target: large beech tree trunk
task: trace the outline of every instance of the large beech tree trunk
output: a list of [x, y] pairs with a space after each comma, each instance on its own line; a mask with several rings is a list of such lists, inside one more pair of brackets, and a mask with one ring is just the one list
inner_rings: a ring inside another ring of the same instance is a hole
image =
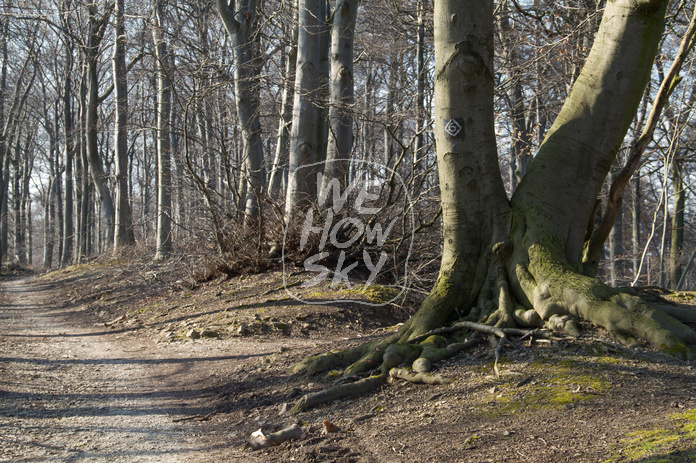
[[[372, 371], [381, 364], [380, 372], [362, 380], [365, 387], [383, 383], [389, 374], [402, 377], [397, 366], [408, 361], [418, 373], [428, 371], [431, 363], [455, 352], [443, 337], [434, 335], [431, 331], [462, 319], [500, 327], [547, 327], [577, 335], [577, 320], [584, 320], [624, 338], [639, 338], [664, 351], [680, 357], [692, 356], [685, 344], [696, 344], [696, 333], [675, 318], [629, 294], [619, 292], [583, 274], [582, 254], [587, 230], [599, 192], [640, 102], [662, 32], [666, 0], [616, 0], [608, 3], [592, 49], [565, 104], [510, 201], [506, 197], [498, 165], [493, 108], [494, 86], [493, 53], [493, 1], [463, 2], [456, 0], [436, 0], [434, 13], [435, 49], [435, 128], [443, 220], [443, 254], [438, 279], [417, 314], [387, 339], [365, 344], [349, 350], [312, 357], [295, 366], [295, 371], [317, 372], [344, 362], [353, 364], [344, 372], [349, 375]], [[298, 402], [296, 409], [318, 402], [318, 396], [310, 394]], [[335, 387], [351, 394], [361, 387], [355, 383]], [[334, 398], [333, 393], [320, 396]]]

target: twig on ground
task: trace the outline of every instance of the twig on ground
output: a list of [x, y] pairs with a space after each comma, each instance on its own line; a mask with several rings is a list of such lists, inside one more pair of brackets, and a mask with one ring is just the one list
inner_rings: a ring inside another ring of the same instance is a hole
[[217, 410], [206, 415], [197, 414], [197, 415], [190, 416], [181, 418], [173, 419], [172, 422], [176, 423], [180, 422], [193, 421], [205, 421], [209, 420], [212, 416], [218, 413]]

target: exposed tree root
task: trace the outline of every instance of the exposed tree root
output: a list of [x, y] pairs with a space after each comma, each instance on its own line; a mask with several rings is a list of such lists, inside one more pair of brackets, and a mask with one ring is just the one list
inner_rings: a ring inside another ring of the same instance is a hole
[[354, 382], [337, 384], [325, 390], [305, 395], [292, 408], [293, 413], [346, 396], [363, 394], [383, 384], [390, 378], [429, 384], [446, 384], [451, 381], [431, 371], [435, 363], [472, 347], [488, 338], [495, 347], [494, 371], [499, 376], [498, 364], [503, 347], [517, 338], [551, 338], [551, 330], [576, 337], [580, 335], [580, 321], [606, 329], [627, 345], [634, 345], [637, 339], [648, 343], [662, 351], [683, 359], [693, 358], [686, 344], [696, 344], [696, 332], [683, 322], [696, 323], [696, 312], [676, 307], [651, 305], [629, 292], [613, 289], [595, 279], [580, 274], [546, 248], [535, 245], [528, 247], [520, 264], [507, 263], [507, 272], [502, 263], [511, 256], [508, 245], [495, 245], [480, 285], [474, 287], [479, 299], [472, 308], [461, 307], [472, 297], [461, 295], [455, 287], [461, 282], [446, 272], [442, 272], [434, 288], [417, 313], [395, 333], [382, 340], [366, 343], [344, 351], [332, 352], [307, 358], [292, 368], [293, 373], [306, 372], [311, 375], [345, 366], [344, 377], [361, 378]]
[[596, 279], [579, 274], [561, 259], [557, 258], [549, 247], [534, 245], [528, 249], [529, 263], [525, 282], [520, 282], [532, 296], [531, 301], [533, 308], [539, 316], [554, 328], [569, 332], [577, 330], [577, 320], [585, 321], [602, 328], [622, 339], [631, 338], [643, 340], [662, 351], [683, 359], [693, 358], [693, 354], [685, 345], [696, 343], [696, 332], [678, 320], [637, 297], [609, 287]]
[[[348, 383], [339, 383], [324, 390], [307, 394], [298, 400], [289, 413], [296, 413], [317, 405], [349, 396], [364, 394], [385, 383], [389, 377], [416, 383], [435, 385], [449, 384], [453, 381], [438, 374], [430, 373], [433, 364], [481, 343], [484, 339], [480, 334], [497, 336], [501, 341], [496, 352], [496, 360], [494, 368], [498, 374], [497, 365], [503, 343], [508, 342], [508, 336], [539, 337], [547, 337], [543, 331], [508, 328], [503, 329], [482, 324], [465, 321], [461, 321], [450, 326], [435, 329], [421, 335], [409, 338], [412, 329], [405, 325], [399, 332], [383, 340], [365, 344], [349, 350], [324, 354], [307, 358], [293, 367], [291, 371], [296, 373], [305, 371], [314, 374], [334, 368], [343, 362], [354, 361], [343, 373], [352, 377], [364, 372], [370, 367], [379, 373]], [[475, 332], [468, 340], [462, 336]], [[441, 335], [454, 334], [449, 340]]]
[[686, 308], [677, 306], [665, 305], [660, 304], [653, 307], [676, 319], [683, 323], [696, 323], [696, 311]]
[[414, 383], [420, 383], [434, 385], [439, 385], [450, 384], [454, 381], [452, 379], [443, 377], [440, 375], [422, 372], [415, 372], [407, 368], [392, 368], [389, 373], [389, 377], [401, 379]]
[[362, 379], [352, 383], [340, 384], [320, 391], [307, 394], [300, 398], [290, 410], [289, 413], [292, 414], [308, 409], [320, 404], [351, 396], [363, 394], [369, 392], [385, 383], [387, 379], [387, 374], [381, 374]]

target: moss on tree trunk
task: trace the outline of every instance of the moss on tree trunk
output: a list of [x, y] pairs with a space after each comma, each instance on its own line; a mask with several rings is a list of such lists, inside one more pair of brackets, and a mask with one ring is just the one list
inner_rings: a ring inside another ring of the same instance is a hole
[[[643, 93], [661, 35], [666, 2], [626, 0], [608, 2], [593, 48], [567, 101], [512, 199], [507, 199], [498, 167], [493, 107], [493, 1], [465, 2], [446, 0], [435, 2], [435, 127], [443, 219], [443, 254], [437, 282], [415, 316], [388, 338], [346, 351], [320, 355], [301, 362], [293, 370], [315, 373], [347, 363], [346, 376], [370, 373], [368, 377], [350, 385], [336, 385], [326, 397], [366, 390], [386, 381], [389, 375], [410, 380], [441, 381], [426, 376], [434, 362], [459, 352], [486, 335], [498, 336], [503, 344], [509, 335], [521, 333], [512, 327], [544, 328], [576, 335], [585, 321], [631, 343], [634, 338], [683, 359], [692, 355], [686, 345], [696, 341], [696, 333], [671, 315], [582, 274], [582, 250], [598, 194]], [[316, 396], [304, 402], [316, 403]]]

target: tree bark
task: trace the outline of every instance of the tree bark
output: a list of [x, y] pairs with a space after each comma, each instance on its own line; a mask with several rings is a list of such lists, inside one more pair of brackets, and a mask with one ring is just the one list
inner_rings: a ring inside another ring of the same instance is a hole
[[[426, 47], [425, 42], [425, 12], [426, 4], [425, 0], [418, 0], [417, 25], [416, 62], [417, 81], [416, 88], [416, 142], [412, 160], [412, 164], [414, 171], [414, 176], [420, 176], [421, 172], [424, 170], [421, 161], [425, 154], [424, 150], [425, 144], [425, 129], [426, 111], [425, 107], [426, 71], [425, 51]], [[419, 180], [415, 185], [421, 185]]]
[[164, 1], [158, 0], [155, 9], [155, 24], [153, 24], [152, 32], [157, 64], [157, 158], [158, 162], [157, 215], [156, 248], [155, 261], [167, 260], [172, 251], [171, 222], [171, 151], [169, 131], [169, 126], [171, 106], [171, 85], [168, 66], [169, 61], [167, 44], [163, 37], [163, 29]]
[[[592, 233], [588, 241], [583, 259], [586, 274], [595, 276], [599, 262], [599, 256], [616, 218], [617, 211], [626, 186], [639, 165], [643, 154], [647, 146], [651, 141], [662, 111], [680, 80], [679, 73], [686, 58], [696, 42], [696, 9], [692, 17], [688, 28], [682, 40], [676, 57], [667, 74], [661, 83], [649, 114], [648, 119], [639, 137], [632, 145], [627, 157], [626, 165], [611, 185], [605, 213], [598, 227]], [[660, 3], [655, 0], [651, 3]]]
[[261, 130], [258, 115], [258, 87], [254, 83], [258, 80], [255, 71], [258, 59], [254, 50], [254, 43], [256, 31], [257, 4], [255, 0], [217, 0], [217, 8], [224, 25], [233, 43], [235, 62], [234, 70], [235, 76], [235, 92], [237, 113], [244, 137], [246, 146], [246, 151], [247, 189], [244, 208], [245, 212], [245, 220], [247, 224], [256, 220], [260, 213], [260, 198], [265, 180], [265, 169], [263, 163], [263, 146], [260, 135]]
[[26, 144], [23, 150], [24, 154], [23, 158], [22, 175], [21, 213], [21, 223], [23, 243], [23, 256], [21, 258], [27, 265], [32, 266], [32, 236], [30, 182], [34, 162], [31, 150], [31, 146], [34, 142], [34, 133], [26, 138]]
[[291, 136], [290, 137], [289, 168], [290, 173], [285, 204], [285, 222], [291, 224], [295, 222], [301, 209], [311, 203], [316, 194], [316, 178], [312, 178], [315, 170], [308, 167], [316, 162], [317, 154], [316, 138], [318, 112], [315, 103], [319, 79], [320, 44], [317, 35], [321, 27], [321, 0], [299, 0], [298, 5], [299, 26], [298, 31], [298, 46]]
[[295, 69], [297, 62], [297, 28], [293, 27], [288, 51], [286, 59], [286, 70], [284, 78], [284, 85], [282, 95], [282, 104], [276, 146], [276, 151], [270, 176], [267, 188], [267, 194], [271, 197], [279, 197], [284, 198], [284, 193], [281, 188], [282, 182], [287, 173], [287, 168], [290, 132], [292, 121]]
[[[358, 0], [339, 0], [334, 10], [331, 34], [331, 68], [330, 72], [331, 78], [329, 113], [329, 138], [324, 173], [319, 191], [319, 197], [325, 196], [329, 184], [334, 178], [339, 181], [341, 191], [345, 190], [348, 179], [348, 165], [353, 146], [353, 109], [355, 101], [354, 94], [353, 61], [353, 46]], [[332, 206], [333, 195], [327, 198], [326, 206]]]
[[673, 208], [670, 243], [670, 287], [674, 288], [679, 281], [682, 271], [682, 255], [684, 239], [684, 221], [685, 195], [683, 178], [684, 172], [684, 160], [681, 158], [676, 158], [672, 165]]
[[65, 189], [63, 197], [62, 218], [60, 225], [62, 229], [62, 244], [59, 248], [59, 266], [63, 268], [71, 262], [74, 242], [73, 215], [73, 181], [74, 135], [73, 131], [74, 125], [72, 106], [72, 81], [71, 76], [73, 64], [73, 48], [67, 30], [63, 30], [66, 42], [65, 49], [65, 66], [62, 98], [63, 102], [63, 129], [64, 133]]
[[135, 243], [135, 238], [132, 226], [128, 180], [128, 130], [127, 126], [128, 112], [128, 91], [127, 72], [125, 56], [126, 50], [126, 36], [124, 14], [124, 0], [115, 0], [115, 32], [113, 62], [113, 74], [116, 106], [115, 123], [115, 143], [114, 147], [115, 159], [116, 188], [114, 245], [114, 252], [118, 252], [121, 248]]
[[23, 193], [22, 182], [23, 174], [20, 166], [22, 161], [21, 136], [17, 136], [15, 147], [15, 156], [11, 159], [12, 167], [12, 194], [13, 216], [13, 241], [14, 261], [20, 265], [26, 265], [24, 252], [25, 252], [24, 234], [23, 233], [21, 212], [22, 198]]
[[114, 234], [115, 212], [114, 205], [108, 185], [108, 176], [104, 169], [103, 162], [99, 153], [98, 132], [98, 109], [101, 101], [98, 93], [99, 89], [98, 66], [99, 48], [104, 35], [113, 6], [109, 6], [101, 17], [97, 20], [94, 4], [89, 4], [89, 33], [87, 42], [84, 48], [84, 52], [87, 70], [87, 103], [85, 125], [87, 158], [95, 187], [100, 199], [103, 222], [103, 240], [111, 245], [114, 241]]
[[523, 180], [508, 203], [498, 167], [494, 118], [493, 21], [493, 1], [465, 2], [446, 0], [435, 2], [435, 126], [442, 210], [443, 240], [441, 268], [435, 285], [415, 316], [387, 338], [343, 351], [311, 357], [297, 365], [293, 370], [314, 373], [345, 363], [352, 363], [343, 373], [353, 375], [380, 370], [365, 381], [382, 385], [392, 368], [409, 362], [417, 372], [427, 371], [431, 363], [452, 354], [460, 336], [445, 340], [432, 331], [462, 318], [500, 327], [521, 326], [543, 326], [575, 335], [579, 334], [578, 320], [584, 320], [624, 338], [639, 338], [665, 352], [683, 358], [693, 357], [686, 344], [696, 343], [696, 332], [684, 324], [633, 296], [618, 291], [582, 274], [583, 244], [598, 193], [635, 114], [650, 73], [664, 23], [665, 1], [616, 0], [608, 3], [592, 49], [569, 96]]

